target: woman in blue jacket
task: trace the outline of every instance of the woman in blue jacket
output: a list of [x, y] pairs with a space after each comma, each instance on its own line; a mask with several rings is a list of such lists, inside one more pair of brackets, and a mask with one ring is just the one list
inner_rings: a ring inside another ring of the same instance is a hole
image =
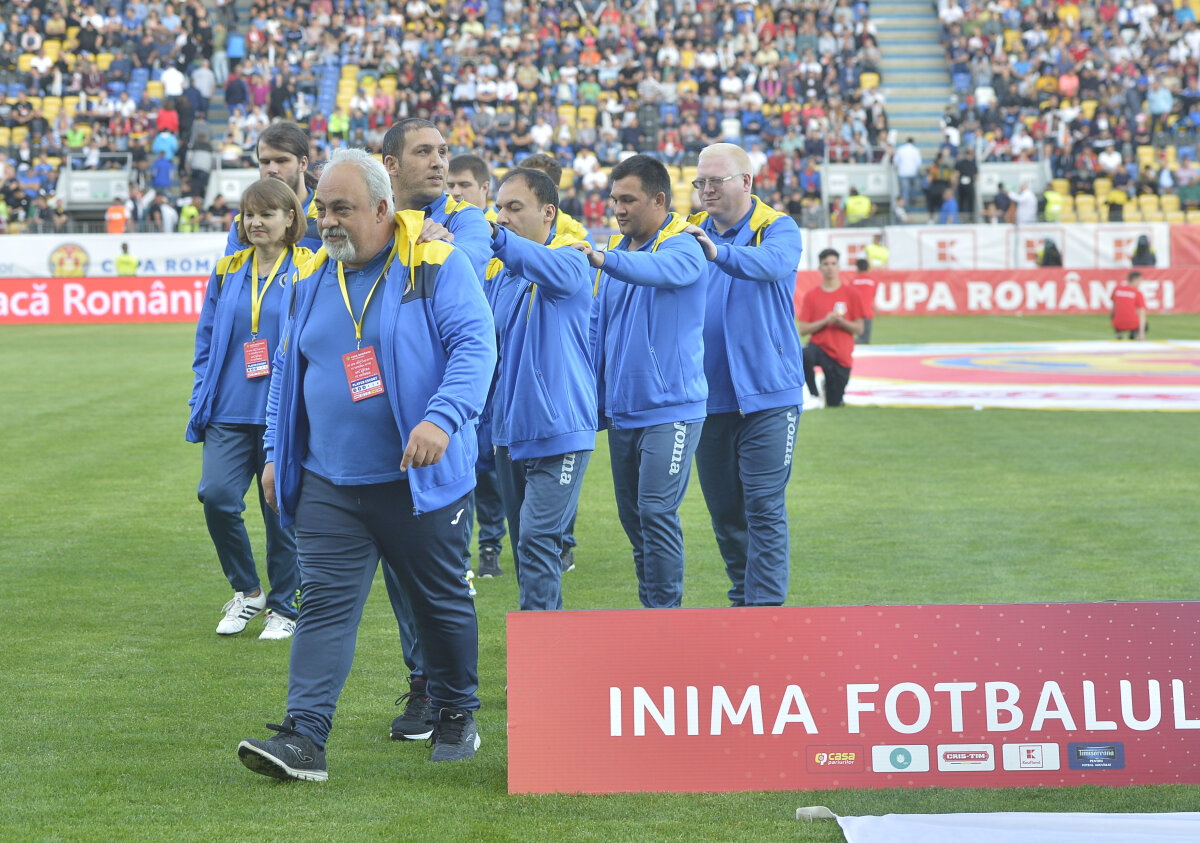
[[[237, 236], [248, 247], [221, 259], [212, 275], [197, 327], [193, 368], [195, 374], [186, 439], [204, 444], [198, 495], [219, 560], [235, 595], [224, 605], [216, 633], [228, 636], [242, 632], [249, 621], [266, 609], [267, 617], [260, 639], [290, 639], [295, 626], [299, 580], [293, 530], [284, 528], [263, 497], [261, 478], [265, 457], [263, 442], [271, 362], [279, 338], [292, 279], [313, 253], [296, 245], [305, 235], [307, 220], [299, 200], [288, 184], [266, 177], [250, 186], [242, 196]], [[243, 517], [245, 495], [253, 479], [258, 479], [260, 508], [265, 522], [269, 595], [261, 586]]]

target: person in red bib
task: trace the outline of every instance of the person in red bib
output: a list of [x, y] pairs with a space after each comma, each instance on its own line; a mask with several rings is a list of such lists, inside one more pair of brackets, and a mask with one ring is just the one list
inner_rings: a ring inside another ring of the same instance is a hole
[[802, 300], [798, 323], [799, 334], [811, 336], [803, 351], [803, 361], [806, 384], [811, 395], [819, 396], [814, 367], [821, 366], [825, 377], [825, 405], [829, 407], [842, 406], [844, 393], [850, 376], [855, 338], [863, 331], [863, 310], [859, 294], [851, 286], [842, 284], [839, 275], [840, 254], [836, 249], [828, 248], [819, 253], [820, 285], [807, 292]]
[[1117, 287], [1112, 296], [1113, 307], [1111, 320], [1117, 339], [1144, 340], [1148, 330], [1146, 301], [1137, 286], [1142, 279], [1142, 274], [1136, 270], [1129, 273], [1127, 282]]
[[856, 274], [852, 281], [851, 285], [859, 295], [863, 313], [863, 330], [855, 340], [856, 344], [870, 344], [872, 329], [877, 282], [868, 275], [869, 261], [865, 258], [858, 258], [856, 262]]

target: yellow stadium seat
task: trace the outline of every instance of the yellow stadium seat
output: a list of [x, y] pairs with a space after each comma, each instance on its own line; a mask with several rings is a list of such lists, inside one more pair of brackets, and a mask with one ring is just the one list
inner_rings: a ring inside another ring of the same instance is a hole
[[56, 168], [60, 167], [62, 163], [62, 158], [55, 156], [48, 156], [46, 160], [50, 165]]
[[12, 128], [11, 141], [11, 145], [19, 145], [20, 143], [28, 138], [29, 130], [27, 126], [17, 126]]
[[1068, 196], [1070, 193], [1070, 181], [1064, 178], [1056, 178], [1052, 180], [1052, 188], [1058, 193], [1063, 196]]
[[342, 78], [338, 84], [338, 93], [350, 93], [352, 95], [358, 91], [359, 87], [357, 79], [350, 78], [352, 79]]
[[1098, 107], [1098, 101], [1093, 99], [1089, 99], [1081, 101], [1080, 106], [1081, 112], [1084, 118], [1090, 121]]
[[341, 79], [345, 80], [346, 78], [357, 80], [357, 75], [360, 69], [359, 65], [347, 64], [342, 66], [341, 75]]
[[1097, 198], [1103, 200], [1112, 189], [1112, 180], [1108, 178], [1097, 178], [1094, 182], [1093, 188]]
[[577, 110], [577, 123], [581, 128], [586, 127], [591, 128], [595, 127], [598, 114], [598, 110], [596, 106], [590, 105], [580, 105]]
[[1161, 222], [1165, 221], [1165, 216], [1161, 211], [1157, 210], [1150, 211], [1144, 210], [1141, 212], [1142, 216], [1142, 221], [1147, 222]]
[[1144, 221], [1141, 211], [1135, 204], [1131, 203], [1124, 206], [1123, 218], [1125, 222], [1140, 222]]
[[1075, 209], [1081, 221], [1085, 214], [1095, 214], [1097, 205], [1096, 197], [1090, 194], [1084, 194], [1080, 193], [1075, 198]]
[[343, 109], [349, 110], [351, 100], [353, 99], [353, 94], [347, 93], [339, 93], [335, 100], [336, 105], [339, 109]]
[[1061, 201], [1061, 207], [1065, 210], [1074, 210], [1074, 197], [1069, 194], [1064, 194]]
[[38, 96], [28, 96], [27, 101], [35, 108], [42, 108], [42, 98]]
[[682, 178], [684, 182], [689, 184], [697, 178], [698, 168], [693, 165], [691, 166], [686, 166], [681, 168]]
[[8, 147], [11, 143], [11, 129], [6, 126], [0, 126], [0, 147]]
[[1075, 214], [1074, 210], [1064, 207], [1060, 213], [1059, 222], [1068, 223], [1076, 222], [1078, 219]]
[[558, 186], [560, 190], [565, 190], [574, 185], [576, 174], [572, 168], [563, 168]]
[[1189, 224], [1200, 224], [1200, 209], [1188, 209], [1185, 213], [1186, 222]]
[[497, 167], [492, 171], [492, 175], [495, 180], [499, 181], [508, 172], [508, 168], [502, 167]]
[[1094, 210], [1086, 213], [1081, 211], [1078, 215], [1078, 222], [1085, 223], [1097, 223], [1101, 220]]
[[27, 73], [31, 71], [32, 67], [32, 62], [35, 57], [33, 53], [21, 53], [18, 57], [17, 70], [23, 73]]
[[76, 113], [79, 101], [79, 96], [65, 96], [62, 101], [62, 107], [68, 118], [73, 118]]
[[73, 43], [77, 41], [77, 37], [81, 27], [79, 26], [69, 26], [66, 30], [66, 39], [68, 43]]
[[1152, 146], [1147, 145], [1137, 146], [1136, 151], [1139, 169], [1154, 165], [1156, 158], [1156, 149]]
[[860, 85], [863, 90], [871, 90], [877, 88], [880, 83], [880, 76], [876, 73], [868, 72], [860, 75]]
[[1177, 195], [1173, 194], [1167, 194], [1160, 197], [1160, 202], [1161, 208], [1166, 215], [1180, 210], [1181, 204]]
[[1155, 211], [1159, 210], [1159, 197], [1155, 194], [1141, 194], [1137, 196], [1137, 203], [1143, 212], [1148, 210]]
[[1166, 146], [1166, 164], [1169, 169], [1174, 170], [1178, 168], [1178, 151], [1175, 145]]
[[575, 126], [577, 118], [577, 110], [575, 106], [569, 103], [565, 103], [558, 106], [557, 113], [560, 120], [566, 121], [571, 126]]
[[45, 50], [47, 57], [56, 62], [62, 50], [62, 42], [56, 39], [48, 39], [43, 42], [43, 47]]
[[107, 71], [115, 57], [112, 53], [104, 52], [96, 55], [96, 65], [98, 70], [102, 72]]
[[1166, 223], [1174, 225], [1185, 223], [1185, 215], [1183, 211], [1178, 210], [1169, 212], [1164, 215]]
[[394, 94], [398, 86], [397, 76], [390, 75], [382, 78], [379, 84], [380, 89], [386, 94], [390, 95]]
[[164, 99], [164, 87], [161, 80], [151, 80], [146, 83], [145, 92], [146, 96], [151, 99]]

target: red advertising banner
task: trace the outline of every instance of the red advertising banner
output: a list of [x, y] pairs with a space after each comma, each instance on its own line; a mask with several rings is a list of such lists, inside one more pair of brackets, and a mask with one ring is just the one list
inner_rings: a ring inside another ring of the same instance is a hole
[[954, 605], [511, 613], [508, 617], [509, 791], [515, 793], [714, 792], [848, 788], [1200, 784], [1200, 767], [1191, 761], [1200, 748], [1200, 602], [1170, 603]]
[[201, 310], [208, 276], [182, 276], [43, 278], [0, 278], [0, 324], [134, 323], [139, 322], [195, 322]]
[[[1111, 294], [1118, 284], [1128, 278], [1129, 269], [1072, 269], [1047, 268], [1022, 270], [983, 270], [873, 271], [866, 274], [877, 282], [875, 305], [877, 314], [1108, 314], [1111, 310]], [[1143, 278], [1140, 287], [1150, 312], [1200, 312], [1200, 269], [1147, 268], [1142, 269]], [[798, 314], [804, 293], [820, 284], [819, 272], [801, 272], [796, 276], [795, 305]], [[843, 283], [848, 283], [854, 274], [842, 272]]]

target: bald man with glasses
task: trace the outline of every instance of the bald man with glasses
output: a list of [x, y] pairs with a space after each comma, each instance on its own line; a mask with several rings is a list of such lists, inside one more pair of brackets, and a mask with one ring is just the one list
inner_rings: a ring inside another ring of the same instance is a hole
[[692, 216], [686, 231], [697, 239], [707, 259], [707, 292], [704, 328], [704, 370], [708, 382], [707, 417], [696, 453], [698, 476], [731, 585], [728, 595], [733, 606], [782, 605], [788, 594], [790, 560], [786, 497], [804, 388], [802, 351], [795, 324], [793, 293], [802, 246], [799, 228], [789, 216], [767, 205], [752, 193], [751, 165], [746, 152], [734, 144], [718, 143], [701, 150], [696, 178], [692, 183], [705, 210]]

